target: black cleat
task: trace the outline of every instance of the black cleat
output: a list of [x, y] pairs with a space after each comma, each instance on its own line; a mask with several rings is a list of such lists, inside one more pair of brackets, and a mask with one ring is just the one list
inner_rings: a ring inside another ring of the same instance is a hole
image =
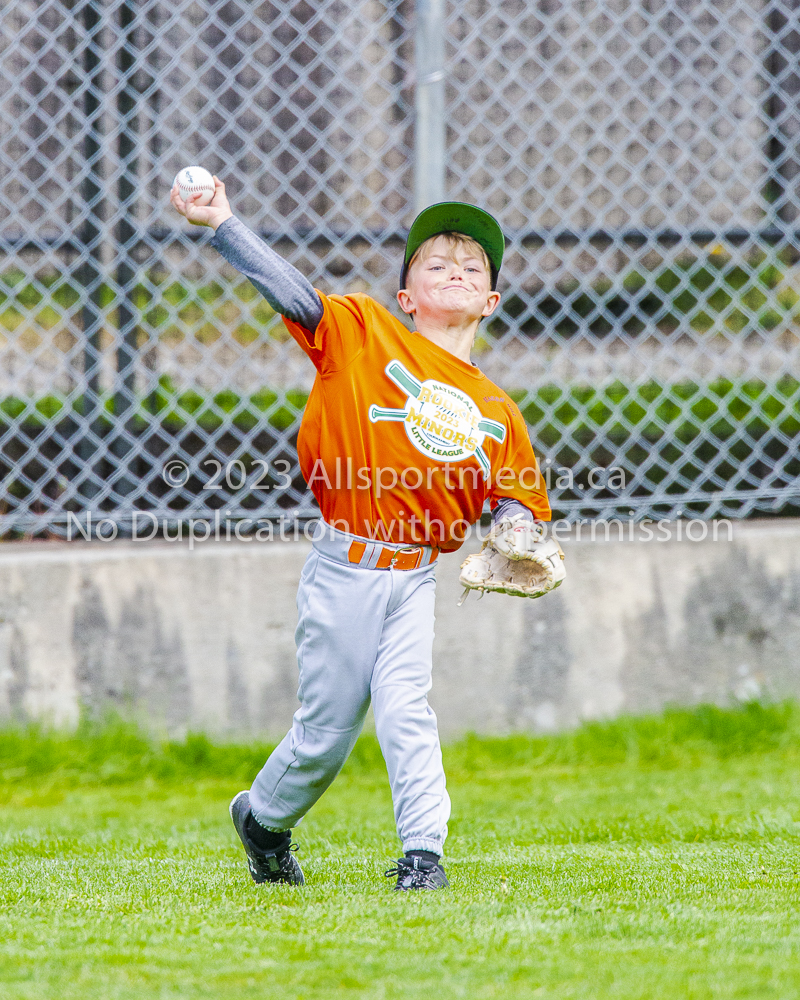
[[399, 859], [396, 867], [385, 872], [387, 877], [397, 877], [395, 891], [424, 890], [433, 890], [448, 887], [449, 883], [441, 864], [423, 860], [416, 857]]
[[245, 849], [249, 871], [255, 883], [260, 884], [267, 882], [304, 885], [304, 878], [302, 870], [292, 852], [295, 846], [290, 843], [291, 835], [287, 832], [286, 843], [273, 850], [265, 851], [259, 848], [246, 833], [245, 824], [250, 811], [249, 791], [242, 791], [236, 795], [230, 804], [229, 810], [237, 833]]

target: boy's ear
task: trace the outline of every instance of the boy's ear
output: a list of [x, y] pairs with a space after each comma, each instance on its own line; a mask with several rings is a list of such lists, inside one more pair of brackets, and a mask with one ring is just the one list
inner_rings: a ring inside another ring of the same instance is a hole
[[482, 313], [483, 318], [492, 314], [496, 309], [501, 299], [501, 294], [495, 291], [490, 291], [487, 301], [487, 304]]
[[402, 311], [407, 314], [412, 314], [415, 310], [415, 306], [412, 298], [407, 289], [400, 289], [397, 294], [397, 301]]

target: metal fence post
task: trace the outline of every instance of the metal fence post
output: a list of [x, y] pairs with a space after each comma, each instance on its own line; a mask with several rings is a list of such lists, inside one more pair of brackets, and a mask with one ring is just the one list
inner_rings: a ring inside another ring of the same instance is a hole
[[89, 499], [98, 493], [97, 483], [94, 479], [98, 437], [100, 433], [100, 381], [102, 310], [101, 275], [102, 241], [102, 225], [105, 211], [101, 160], [102, 152], [100, 120], [104, 111], [102, 96], [102, 56], [103, 10], [101, 0], [89, 0], [80, 12], [86, 37], [82, 68], [87, 82], [83, 103], [85, 121], [84, 152], [85, 172], [81, 187], [85, 216], [80, 232], [80, 241], [84, 249], [83, 259], [78, 271], [78, 279], [85, 293], [82, 315], [83, 339], [83, 388], [81, 422], [81, 438], [77, 449], [84, 477], [80, 492]]
[[135, 256], [139, 234], [136, 221], [139, 187], [137, 183], [139, 144], [138, 138], [139, 108], [136, 75], [138, 68], [135, 11], [132, 3], [124, 2], [119, 7], [119, 27], [124, 39], [117, 54], [117, 65], [120, 81], [117, 103], [119, 125], [118, 154], [121, 169], [118, 184], [119, 217], [116, 228], [119, 253], [116, 280], [119, 303], [117, 311], [118, 321], [117, 369], [114, 399], [113, 419], [115, 423], [112, 450], [121, 465], [128, 463], [126, 474], [117, 484], [119, 494], [126, 497], [134, 489], [136, 460], [131, 439], [135, 436], [135, 379], [139, 335], [138, 312], [134, 301], [137, 270]]
[[429, 205], [445, 200], [445, 146], [446, 128], [444, 116], [445, 97], [444, 48], [445, 21], [444, 14], [444, 0], [416, 0], [415, 60], [416, 77], [415, 98], [416, 123], [415, 132], [415, 209], [417, 213]]

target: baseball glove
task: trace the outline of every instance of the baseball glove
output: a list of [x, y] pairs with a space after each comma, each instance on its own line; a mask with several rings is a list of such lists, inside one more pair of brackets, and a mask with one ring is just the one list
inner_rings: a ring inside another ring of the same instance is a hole
[[480, 552], [469, 555], [461, 565], [460, 582], [465, 589], [461, 604], [470, 590], [491, 591], [517, 596], [537, 598], [561, 585], [566, 575], [563, 552], [555, 540], [545, 538], [543, 524], [527, 519], [522, 514], [502, 519], [491, 531], [484, 542]]

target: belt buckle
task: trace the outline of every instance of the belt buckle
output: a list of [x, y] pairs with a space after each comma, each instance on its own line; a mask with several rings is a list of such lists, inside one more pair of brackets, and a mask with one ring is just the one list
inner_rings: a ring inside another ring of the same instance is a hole
[[422, 558], [422, 546], [407, 546], [405, 547], [396, 549], [393, 553], [390, 564], [390, 568], [396, 568], [396, 560], [403, 554], [408, 554], [414, 552], [417, 554], [417, 562], [413, 568], [417, 568]]

